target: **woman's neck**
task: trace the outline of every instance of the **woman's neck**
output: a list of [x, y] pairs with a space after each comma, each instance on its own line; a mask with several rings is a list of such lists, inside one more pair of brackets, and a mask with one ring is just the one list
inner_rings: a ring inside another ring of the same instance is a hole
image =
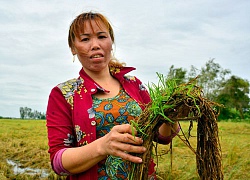
[[104, 87], [105, 89], [105, 85], [107, 87], [108, 85], [114, 81], [114, 79], [111, 75], [109, 71], [109, 70], [108, 66], [107, 68], [102, 70], [102, 71], [95, 72], [86, 70], [87, 69], [83, 68], [86, 73], [89, 76], [96, 82], [100, 85]]
[[94, 72], [85, 71], [92, 79], [104, 89], [109, 91], [109, 93], [103, 92], [97, 92], [95, 95], [96, 97], [101, 98], [108, 98], [116, 96], [119, 92], [120, 88], [120, 84], [118, 80], [116, 79], [110, 74], [109, 69], [108, 69], [104, 71]]

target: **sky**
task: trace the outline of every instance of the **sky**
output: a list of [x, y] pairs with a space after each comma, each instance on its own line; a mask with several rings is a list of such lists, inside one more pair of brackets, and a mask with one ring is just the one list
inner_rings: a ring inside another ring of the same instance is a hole
[[71, 22], [80, 13], [87, 11], [99, 12], [105, 15], [110, 21], [113, 27], [115, 35], [115, 43], [114, 50], [116, 58], [130, 66], [136, 67], [136, 71], [131, 72], [130, 75], [135, 75], [144, 83], [157, 82], [156, 72], [166, 74], [172, 64], [176, 68], [182, 68], [189, 70], [192, 65], [199, 69], [204, 66], [207, 61], [214, 58], [214, 62], [219, 64], [221, 68], [231, 70], [231, 74], [250, 81], [250, 0], [244, 0], [153, 0], [128, 0], [124, 1], [114, 0], [9, 0], [0, 0], [0, 116], [9, 117], [20, 117], [19, 107], [28, 107], [41, 112], [46, 112], [48, 97], [52, 88], [58, 84], [67, 80], [77, 77], [82, 65], [77, 61], [73, 63], [73, 58], [67, 43], [68, 29]]

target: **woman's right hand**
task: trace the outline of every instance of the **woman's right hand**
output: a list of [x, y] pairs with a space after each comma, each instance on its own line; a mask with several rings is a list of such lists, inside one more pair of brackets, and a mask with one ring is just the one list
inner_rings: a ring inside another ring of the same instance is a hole
[[146, 150], [146, 148], [140, 145], [144, 142], [141, 138], [135, 136], [137, 133], [135, 128], [128, 124], [123, 124], [121, 125], [117, 125], [112, 128], [110, 132], [101, 138], [99, 140], [101, 146], [99, 146], [103, 155], [111, 155], [115, 156], [120, 157], [123, 159], [136, 163], [142, 163], [142, 159], [138, 157], [134, 156], [128, 153], [144, 153]]

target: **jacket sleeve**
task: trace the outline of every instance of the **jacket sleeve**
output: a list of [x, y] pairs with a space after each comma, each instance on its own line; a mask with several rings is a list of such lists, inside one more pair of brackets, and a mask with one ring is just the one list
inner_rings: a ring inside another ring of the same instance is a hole
[[68, 148], [73, 146], [74, 142], [73, 133], [74, 132], [73, 128], [71, 111], [71, 107], [67, 102], [62, 94], [60, 89], [58, 87], [54, 87], [51, 92], [49, 97], [46, 116], [47, 125], [48, 139], [49, 150], [52, 167], [53, 167], [53, 161], [54, 157], [57, 152], [58, 151], [64, 148]]
[[180, 126], [178, 126], [178, 130], [177, 128], [176, 132], [172, 132], [172, 134], [166, 137], [165, 137], [161, 135], [157, 132], [157, 136], [155, 140], [154, 141], [159, 143], [162, 144], [166, 145], [170, 143], [174, 137], [178, 134], [180, 130]]

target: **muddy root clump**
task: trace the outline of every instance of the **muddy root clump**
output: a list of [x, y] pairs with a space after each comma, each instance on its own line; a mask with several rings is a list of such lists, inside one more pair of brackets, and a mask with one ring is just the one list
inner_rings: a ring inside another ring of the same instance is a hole
[[[147, 152], [143, 154], [135, 154], [143, 159], [143, 163], [141, 164], [130, 163], [131, 167], [131, 170], [129, 174], [129, 179], [145, 180], [149, 178], [148, 173], [148, 165], [152, 157], [152, 151], [154, 147], [154, 140], [157, 144], [158, 128], [163, 123], [167, 123], [171, 126], [173, 123], [183, 121], [197, 121], [197, 145], [196, 150], [192, 147], [188, 141], [188, 138], [183, 139], [181, 135], [177, 135], [195, 154], [196, 158], [197, 170], [200, 179], [205, 180], [222, 180], [223, 178], [221, 149], [218, 134], [218, 127], [217, 123], [218, 117], [218, 113], [215, 108], [221, 105], [207, 99], [202, 96], [202, 89], [196, 85], [196, 79], [184, 84], [176, 85], [174, 81], [165, 79], [160, 75], [160, 83], [157, 85], [153, 84], [153, 87], [149, 87], [149, 90], [152, 102], [147, 105], [143, 112], [136, 121], [131, 121], [132, 125], [136, 127], [139, 135], [143, 138], [143, 146], [147, 147]], [[156, 148], [155, 152], [157, 152]]]

